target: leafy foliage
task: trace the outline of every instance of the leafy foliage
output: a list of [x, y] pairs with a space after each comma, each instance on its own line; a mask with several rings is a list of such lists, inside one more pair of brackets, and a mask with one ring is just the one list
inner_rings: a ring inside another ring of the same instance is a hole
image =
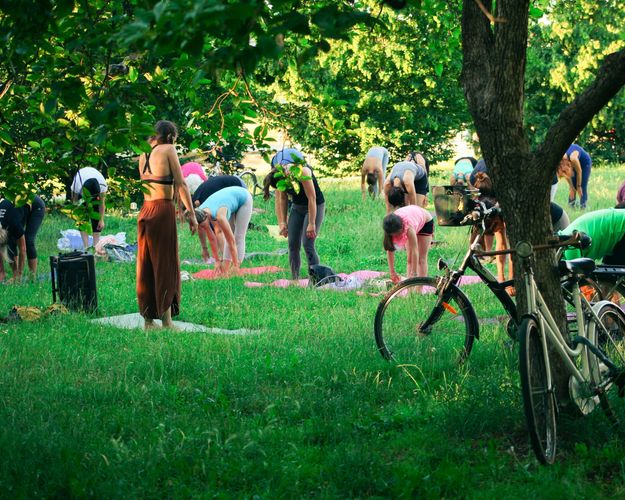
[[385, 145], [394, 157], [404, 156], [408, 149], [422, 150], [433, 160], [447, 159], [451, 153], [449, 146], [450, 138], [468, 122], [468, 116], [458, 80], [461, 62], [458, 19], [460, 6], [455, 1], [439, 11], [440, 5], [429, 5], [430, 11], [413, 8], [398, 12], [388, 8], [379, 9], [379, 2], [367, 1], [361, 4], [374, 15], [377, 8], [377, 23], [371, 28], [354, 28], [348, 40], [337, 40], [318, 53], [318, 57], [299, 62], [302, 55], [315, 47], [302, 42], [286, 55], [288, 66], [282, 59], [276, 64], [269, 64], [260, 70], [276, 76], [277, 82], [270, 88], [277, 102], [275, 109], [281, 119], [276, 124], [286, 129], [291, 140], [314, 152], [326, 173], [338, 174], [337, 167], [351, 173], [359, 168], [362, 152], [374, 145]]
[[[526, 84], [526, 120], [533, 133], [532, 140], [539, 143], [543, 138], [548, 126], [562, 109], [593, 80], [603, 56], [625, 47], [625, 39], [622, 28], [625, 21], [625, 4], [616, 0], [597, 2], [586, 0], [576, 0], [574, 9], [569, 2], [555, 2], [545, 10], [546, 17], [540, 19], [531, 27]], [[593, 118], [580, 140], [591, 153], [608, 161], [621, 161], [625, 159], [625, 123], [622, 118], [625, 107], [625, 98], [622, 93]]]

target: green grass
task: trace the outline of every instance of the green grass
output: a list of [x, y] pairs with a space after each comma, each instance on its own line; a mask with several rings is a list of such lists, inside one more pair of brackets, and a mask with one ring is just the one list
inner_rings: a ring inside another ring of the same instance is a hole
[[[504, 325], [482, 325], [482, 335], [465, 367], [445, 373], [428, 372], [427, 366], [399, 368], [382, 360], [374, 346], [372, 321], [379, 298], [327, 291], [243, 287], [243, 277], [226, 280], [183, 282], [181, 319], [219, 327], [261, 329], [259, 336], [236, 337], [191, 333], [128, 331], [90, 324], [88, 315], [73, 314], [48, 318], [35, 322], [0, 326], [0, 497], [68, 496], [129, 497], [458, 497], [617, 497], [625, 495], [625, 448], [600, 411], [584, 419], [561, 417], [558, 461], [554, 467], [539, 467], [529, 447], [521, 405], [515, 346], [507, 346]], [[386, 270], [380, 227], [383, 203], [361, 203], [355, 182], [324, 182], [328, 214], [317, 245], [323, 262], [344, 273], [363, 268]], [[134, 265], [97, 263], [100, 316], [136, 312]], [[51, 302], [50, 281], [17, 286], [0, 285], [0, 315], [14, 304], [44, 306]], [[591, 181], [590, 209], [610, 206], [625, 170], [596, 170]], [[430, 252], [431, 274], [439, 256], [451, 259], [465, 250], [466, 229], [437, 227], [435, 238], [446, 242]], [[48, 216], [39, 235], [40, 272], [48, 272], [47, 257], [54, 253], [59, 230], [71, 224], [59, 216]], [[504, 314], [483, 285], [464, 288], [481, 316]], [[248, 251], [271, 250], [287, 245], [260, 231], [248, 232]], [[126, 231], [130, 242], [137, 238], [134, 219], [109, 216], [107, 232]], [[199, 244], [185, 229], [180, 232], [182, 258], [199, 257]], [[272, 207], [257, 198], [254, 202], [268, 212], [253, 216], [254, 224], [275, 224]], [[287, 256], [255, 261], [259, 264], [288, 266]], [[260, 282], [288, 276], [286, 271], [280, 275], [253, 277]], [[560, 186], [559, 201], [567, 194]], [[200, 266], [183, 266], [195, 272]]]

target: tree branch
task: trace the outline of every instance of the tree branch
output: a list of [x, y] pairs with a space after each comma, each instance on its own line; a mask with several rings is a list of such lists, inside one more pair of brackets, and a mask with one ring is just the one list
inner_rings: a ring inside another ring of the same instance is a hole
[[541, 158], [543, 164], [552, 166], [549, 173], [550, 177], [555, 173], [559, 160], [570, 145], [589, 122], [619, 91], [625, 84], [625, 48], [605, 57], [597, 73], [595, 80], [562, 111], [559, 116], [549, 129], [543, 142], [537, 149], [536, 156]]
[[476, 3], [480, 9], [488, 19], [489, 20], [491, 24], [500, 23], [504, 23], [508, 21], [504, 18], [496, 17], [489, 11], [488, 11], [484, 5], [481, 0], [475, 0]]

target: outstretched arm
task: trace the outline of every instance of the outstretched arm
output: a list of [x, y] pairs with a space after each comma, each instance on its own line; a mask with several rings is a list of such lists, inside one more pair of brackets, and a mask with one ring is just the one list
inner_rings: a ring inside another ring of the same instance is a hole
[[386, 213], [387, 215], [392, 212], [392, 208], [388, 200], [388, 195], [390, 191], [391, 187], [390, 175], [385, 181], [383, 187], [383, 194], [386, 206]]
[[16, 240], [18, 252], [17, 256], [13, 260], [11, 264], [13, 275], [12, 280], [16, 282], [21, 281], [26, 260], [26, 245], [25, 236], [23, 235]]
[[418, 264], [419, 257], [418, 250], [418, 246], [417, 237], [413, 228], [409, 228], [407, 232], [408, 239], [406, 244], [407, 258], [407, 277], [412, 277], [417, 276]]
[[167, 152], [168, 159], [170, 168], [174, 183], [174, 188], [178, 190], [181, 201], [189, 214], [188, 219], [192, 235], [197, 230], [198, 226], [194, 211], [193, 203], [191, 197], [188, 187], [183, 177], [178, 157], [174, 146], [172, 145]]
[[287, 195], [283, 191], [277, 190], [275, 192], [275, 209], [279, 227], [279, 234], [285, 237], [289, 236], [288, 235], [287, 220]]
[[207, 239], [211, 249], [212, 254], [216, 264], [218, 264], [220, 260], [220, 256], [218, 250], [218, 244], [216, 236], [209, 223], [206, 221], [198, 227], [198, 237], [199, 237], [202, 249], [202, 257], [206, 262], [210, 257], [207, 246]]
[[[235, 238], [227, 216], [226, 209], [223, 207], [218, 210], [216, 221], [223, 233], [227, 245], [230, 251], [232, 267], [237, 268], [240, 266], [239, 258]], [[224, 264], [228, 266], [228, 262]], [[228, 270], [227, 266], [226, 270]]]
[[582, 169], [581, 164], [579, 160], [579, 151], [574, 151], [569, 158], [575, 173], [576, 181], [576, 186], [574, 186], [575, 190], [580, 198], [581, 200], [582, 194]]
[[361, 190], [363, 202], [366, 198], [366, 193], [365, 184], [366, 172], [365, 167], [366, 159], [361, 168]]
[[407, 193], [406, 196], [408, 200], [408, 205], [418, 205], [417, 199], [417, 195], [414, 186], [414, 175], [409, 171], [404, 174], [403, 182]]
[[[308, 199], [308, 225], [306, 229], [306, 234], [307, 238], [312, 239], [316, 238], [316, 215], [317, 211], [316, 196], [314, 185], [312, 180], [301, 181], [302, 186]], [[311, 176], [312, 174], [311, 170], [306, 166], [302, 171], [304, 176]]]
[[99, 215], [99, 219], [97, 228], [100, 232], [104, 229], [105, 225], [104, 220], [105, 209], [105, 205], [106, 193], [102, 193], [100, 194]]
[[394, 252], [390, 251], [387, 250], [387, 258], [389, 269], [389, 271], [390, 277], [393, 283], [397, 283], [401, 280], [400, 276], [396, 273], [394, 264], [395, 262], [394, 255], [395, 257]]

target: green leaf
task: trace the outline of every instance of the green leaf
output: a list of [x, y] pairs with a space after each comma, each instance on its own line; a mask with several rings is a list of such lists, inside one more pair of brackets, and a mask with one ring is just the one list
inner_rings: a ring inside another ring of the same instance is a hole
[[543, 16], [543, 12], [540, 8], [533, 6], [531, 6], [529, 10], [529, 13], [530, 17], [535, 18], [539, 18]]
[[137, 69], [136, 68], [131, 66], [129, 69], [128, 74], [128, 80], [133, 83], [137, 81], [138, 75], [139, 74]]
[[435, 74], [439, 77], [442, 75], [443, 71], [443, 64], [441, 63], [436, 63], [434, 67]]
[[28, 141], [28, 145], [34, 149], [39, 149], [41, 146], [39, 142], [33, 141]]
[[9, 145], [14, 145], [14, 142], [12, 138], [9, 134], [9, 133], [4, 130], [0, 130], [0, 140], [5, 143]]

